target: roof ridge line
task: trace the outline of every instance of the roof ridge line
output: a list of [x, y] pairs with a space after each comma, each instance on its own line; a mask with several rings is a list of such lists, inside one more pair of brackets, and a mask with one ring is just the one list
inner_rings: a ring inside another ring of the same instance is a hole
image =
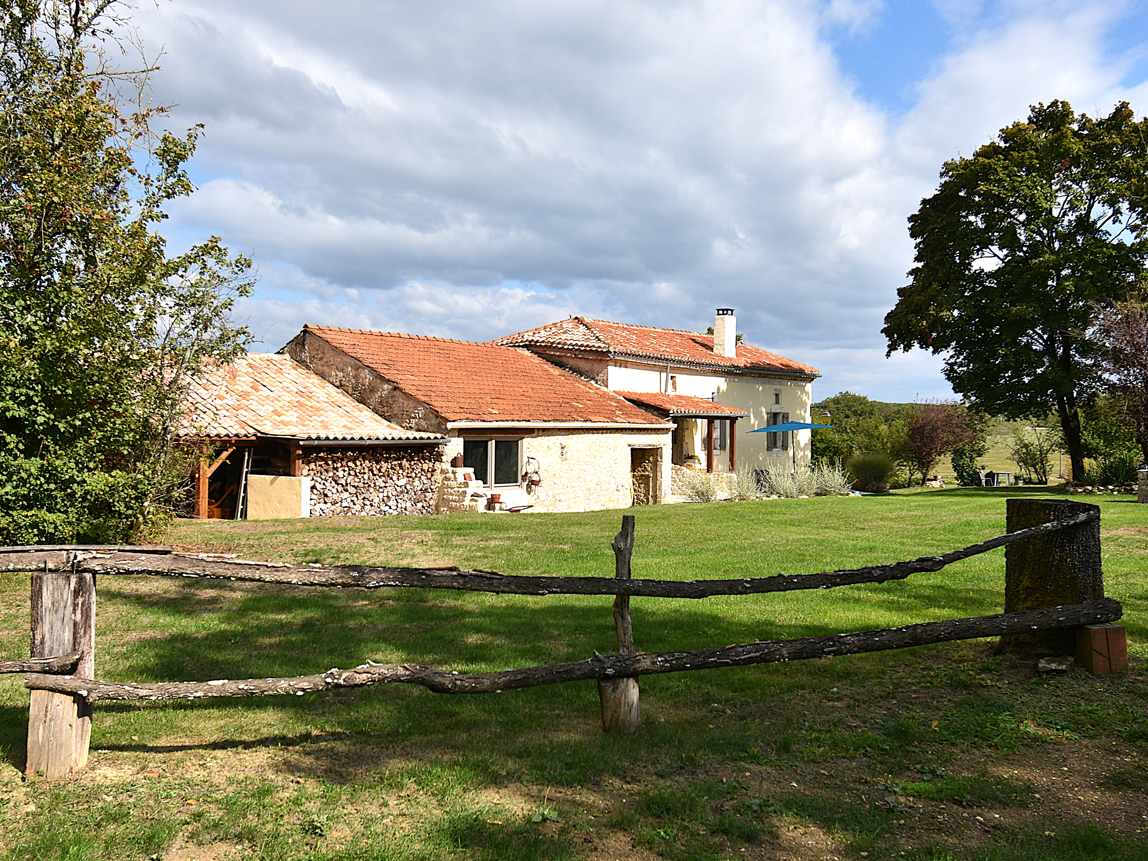
[[510, 348], [503, 345], [494, 344], [488, 341], [484, 342], [417, 334], [366, 329], [356, 329], [344, 327], [318, 325], [314, 324], [304, 324], [304, 329], [319, 333], [323, 330], [356, 334], [399, 338], [444, 343], [451, 343], [505, 349]]

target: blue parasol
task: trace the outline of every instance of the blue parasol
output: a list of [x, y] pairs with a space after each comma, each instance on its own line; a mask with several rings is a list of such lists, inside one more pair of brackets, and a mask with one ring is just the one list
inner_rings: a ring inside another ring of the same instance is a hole
[[[749, 431], [748, 433], [777, 432], [776, 433], [810, 429], [834, 429], [836, 426], [817, 424], [802, 422], [786, 422], [786, 423], [768, 426]], [[796, 446], [791, 444], [791, 450], [793, 458], [793, 465], [794, 473], [796, 470]]]

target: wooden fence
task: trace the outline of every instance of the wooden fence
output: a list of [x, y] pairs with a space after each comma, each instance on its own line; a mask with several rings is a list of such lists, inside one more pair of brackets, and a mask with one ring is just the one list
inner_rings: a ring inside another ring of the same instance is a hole
[[[1078, 631], [1092, 631], [1122, 617], [1120, 603], [1103, 597], [1098, 506], [1063, 500], [1009, 499], [1006, 535], [949, 553], [881, 566], [806, 575], [676, 582], [631, 578], [630, 562], [634, 544], [634, 517], [628, 514], [612, 544], [616, 559], [615, 578], [507, 576], [487, 571], [245, 562], [179, 555], [167, 548], [127, 547], [0, 547], [0, 570], [32, 572], [32, 654], [28, 660], [0, 661], [0, 673], [25, 673], [30, 696], [27, 773], [60, 778], [86, 765], [94, 702], [109, 700], [185, 700], [215, 697], [298, 695], [326, 689], [392, 683], [420, 684], [440, 693], [489, 693], [573, 681], [598, 681], [604, 730], [632, 733], [639, 727], [638, 678], [644, 675], [759, 664], [885, 650], [945, 641], [1000, 636], [1002, 649], [1041, 654], [1070, 654]], [[582, 661], [485, 673], [460, 673], [420, 666], [365, 663], [353, 668], [289, 678], [141, 684], [95, 680], [95, 576], [144, 575], [366, 589], [412, 587], [529, 595], [612, 595], [619, 653], [593, 656]], [[629, 601], [631, 596], [700, 599], [717, 595], [747, 595], [901, 580], [1002, 546], [1006, 547], [1005, 613], [819, 637], [748, 643], [698, 650], [647, 654], [635, 652]]]

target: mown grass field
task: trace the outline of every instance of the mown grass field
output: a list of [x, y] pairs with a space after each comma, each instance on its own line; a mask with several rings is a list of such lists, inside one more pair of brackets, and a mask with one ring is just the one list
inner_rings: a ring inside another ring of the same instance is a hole
[[[1062, 859], [1148, 858], [1148, 679], [1145, 672], [1148, 599], [1148, 509], [1127, 497], [1094, 497], [1101, 507], [1106, 592], [1124, 603], [1133, 668], [1123, 676], [1041, 675], [981, 641], [888, 653], [642, 679], [642, 730], [628, 740], [601, 734], [595, 685], [567, 685], [478, 697], [451, 697], [399, 685], [294, 697], [152, 705], [97, 705], [89, 769], [69, 782], [23, 781], [27, 696], [18, 677], [0, 678], [0, 858], [139, 859], [769, 858]], [[616, 647], [609, 598], [531, 598], [422, 591], [327, 590], [139, 578], [101, 578], [98, 589], [97, 676], [116, 681], [158, 681], [298, 675], [374, 660], [486, 671], [578, 659]], [[863, 566], [942, 552], [1004, 532], [1005, 500], [1017, 489], [922, 491], [877, 497], [663, 506], [639, 509], [633, 576], [676, 579], [761, 576]], [[518, 574], [613, 575], [611, 541], [623, 511], [567, 515], [347, 518], [265, 523], [177, 523], [166, 538], [182, 548], [282, 561], [462, 566]], [[858, 630], [1001, 611], [1003, 599], [1003, 550], [882, 586], [693, 602], [633, 599], [632, 611], [638, 647], [653, 652]], [[28, 654], [28, 575], [0, 575], [0, 659]]]

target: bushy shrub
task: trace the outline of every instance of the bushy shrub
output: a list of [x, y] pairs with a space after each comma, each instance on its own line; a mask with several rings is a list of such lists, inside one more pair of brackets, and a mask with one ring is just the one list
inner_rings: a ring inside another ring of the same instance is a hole
[[1016, 429], [1010, 448], [1010, 454], [1019, 471], [1023, 472], [1026, 483], [1046, 484], [1052, 467], [1051, 455], [1056, 449], [1056, 440], [1053, 434], [1046, 430], [1038, 428], [1022, 429]]
[[1134, 452], [1118, 452], [1094, 460], [1086, 461], [1086, 475], [1083, 483], [1090, 485], [1134, 485], [1138, 483], [1137, 467], [1139, 460]]
[[787, 498], [797, 498], [803, 496], [813, 496], [816, 490], [816, 485], [813, 473], [808, 466], [801, 466], [795, 472], [789, 463], [769, 462], [763, 471], [764, 478], [765, 492], [777, 496]]
[[816, 492], [823, 495], [846, 495], [850, 492], [852, 482], [839, 460], [830, 462], [824, 461], [816, 465], [813, 469], [813, 476]]
[[718, 500], [721, 496], [721, 487], [719, 483], [720, 479], [713, 475], [691, 470], [685, 474], [682, 483], [683, 496], [689, 501], [698, 502], [712, 502]]
[[736, 470], [731, 488], [731, 498], [735, 500], [747, 500], [760, 498], [763, 493], [758, 481], [756, 471], [747, 465], [743, 465]]
[[958, 484], [967, 487], [973, 486], [978, 487], [982, 485], [982, 477], [977, 462], [987, 451], [987, 446], [960, 447], [952, 452], [951, 462]]
[[897, 472], [897, 467], [890, 455], [880, 452], [862, 452], [849, 459], [845, 466], [846, 471], [852, 479], [852, 489], [874, 492], [882, 492], [888, 489], [890, 481]]

